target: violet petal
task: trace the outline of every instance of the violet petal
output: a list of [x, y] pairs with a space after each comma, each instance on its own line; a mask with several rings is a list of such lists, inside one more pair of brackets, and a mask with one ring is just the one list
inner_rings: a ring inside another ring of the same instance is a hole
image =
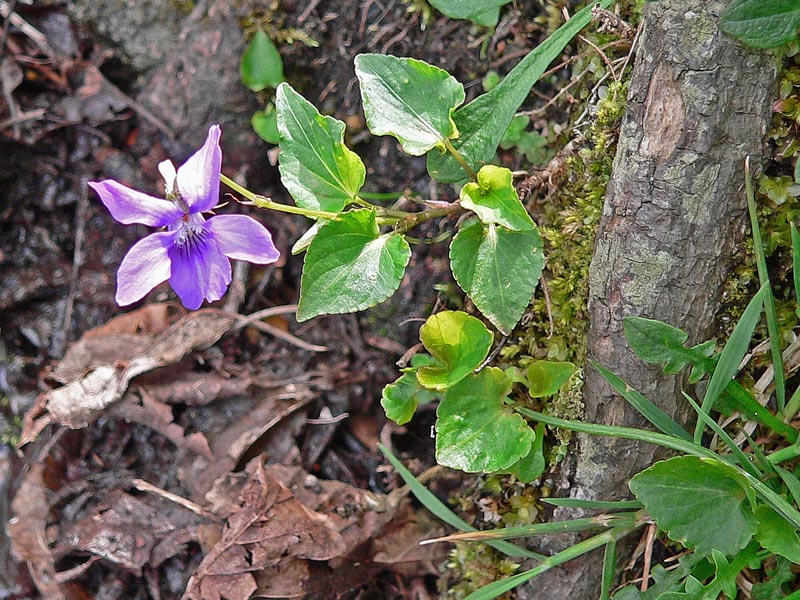
[[138, 223], [155, 227], [165, 226], [180, 219], [183, 214], [181, 210], [172, 203], [165, 200], [156, 198], [129, 188], [113, 180], [108, 179], [100, 182], [89, 182], [89, 186], [94, 189], [115, 220], [124, 224]]
[[211, 218], [204, 225], [216, 238], [220, 250], [226, 257], [261, 264], [267, 264], [275, 262], [279, 258], [280, 254], [273, 242], [270, 232], [262, 225], [251, 217], [244, 215], [220, 215]]
[[170, 278], [171, 268], [168, 252], [173, 245], [177, 232], [156, 232], [140, 240], [131, 248], [123, 259], [117, 274], [117, 282], [116, 301], [121, 307], [140, 300], [151, 290], [161, 283]]
[[220, 299], [225, 293], [232, 279], [230, 261], [220, 253], [215, 239], [210, 235], [196, 237], [189, 243], [181, 246], [175, 245], [168, 251], [172, 265], [172, 274], [170, 278], [170, 284], [186, 308], [194, 311], [200, 307], [204, 299], [210, 302]]
[[211, 125], [204, 145], [177, 169], [177, 177], [178, 187], [183, 199], [189, 207], [191, 213], [199, 213], [209, 211], [217, 204], [219, 197], [220, 178], [222, 159], [222, 154], [219, 142], [221, 131], [219, 125]]

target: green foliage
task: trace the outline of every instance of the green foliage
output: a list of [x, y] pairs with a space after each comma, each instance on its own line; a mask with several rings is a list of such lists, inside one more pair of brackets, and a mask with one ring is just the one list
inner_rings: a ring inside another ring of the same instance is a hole
[[551, 153], [546, 150], [547, 139], [536, 131], [529, 131], [530, 118], [526, 115], [516, 114], [512, 120], [502, 138], [498, 146], [504, 150], [514, 149], [525, 157], [530, 164], [542, 164], [549, 158]]
[[275, 45], [263, 30], [259, 28], [248, 45], [241, 60], [240, 73], [243, 82], [251, 91], [258, 92], [268, 88], [275, 88], [284, 81], [282, 60], [279, 52]]
[[489, 353], [493, 339], [492, 334], [479, 319], [458, 311], [444, 311], [431, 316], [420, 329], [420, 338], [424, 346], [436, 361], [434, 365], [421, 367], [417, 372], [417, 378], [423, 386], [439, 391], [443, 391], [459, 382], [480, 366]]
[[453, 112], [465, 99], [464, 87], [444, 70], [418, 60], [377, 54], [362, 54], [355, 58], [356, 74], [360, 83], [366, 119], [370, 131], [376, 135], [390, 135], [397, 138], [405, 152], [412, 155], [423, 155], [435, 147], [444, 152], [450, 139], [459, 137], [459, 131], [453, 120]]
[[485, 225], [495, 224], [503, 226], [512, 231], [523, 231], [535, 229], [535, 224], [520, 201], [512, 182], [512, 174], [510, 170], [492, 165], [485, 165], [477, 174], [477, 181], [468, 183], [463, 186], [460, 193], [461, 206], [476, 213], [481, 222]]
[[529, 365], [526, 372], [528, 383], [528, 388], [529, 395], [533, 398], [540, 398], [550, 396], [556, 393], [569, 379], [576, 371], [575, 365], [569, 362], [547, 361], [535, 361]]
[[478, 309], [504, 334], [509, 334], [521, 317], [530, 302], [532, 294], [544, 266], [544, 258], [540, 236], [536, 229], [525, 231], [512, 231], [502, 226], [492, 224], [488, 226], [475, 221], [463, 225], [451, 243], [450, 252], [451, 267], [456, 280]]
[[411, 254], [410, 248], [403, 236], [396, 234], [381, 234], [373, 210], [362, 209], [342, 214], [338, 220], [329, 222], [322, 226], [308, 248], [304, 263], [297, 314], [298, 321], [303, 321], [318, 315], [352, 312], [373, 306], [385, 300], [395, 292], [399, 285]]
[[270, 144], [278, 145], [280, 141], [280, 136], [277, 123], [277, 113], [274, 104], [269, 103], [263, 111], [257, 111], [251, 118], [251, 125], [253, 129], [261, 139]]
[[440, 464], [469, 472], [490, 472], [508, 469], [529, 453], [534, 436], [534, 432], [520, 415], [514, 413], [512, 407], [506, 404], [508, 395], [511, 390], [511, 382], [500, 369], [489, 367], [482, 370], [476, 375], [470, 375], [448, 389], [437, 410], [436, 436], [436, 459]]
[[630, 482], [630, 489], [670, 538], [707, 555], [715, 549], [729, 555], [734, 554], [747, 545], [757, 531], [758, 523], [752, 511], [755, 495], [747, 480], [723, 462], [691, 456], [684, 456], [661, 461], [633, 477]]
[[343, 139], [345, 124], [331, 117], [320, 115], [316, 108], [288, 85], [284, 83], [278, 87], [276, 98], [277, 123], [280, 134], [280, 170], [282, 182], [294, 199], [298, 206], [315, 210], [340, 211], [349, 203], [354, 201], [365, 180], [366, 170], [360, 158], [345, 146]]
[[800, 5], [794, 0], [732, 0], [723, 13], [720, 20], [720, 26], [723, 31], [739, 39], [746, 44], [753, 47], [766, 49], [773, 48], [797, 39], [800, 26]]
[[[564, 25], [524, 58], [500, 83], [489, 92], [480, 96], [454, 113], [453, 118], [460, 135], [453, 143], [456, 149], [473, 171], [491, 160], [504, 134], [518, 109], [528, 95], [533, 84], [542, 76], [549, 64], [559, 56], [565, 47], [581, 29], [591, 21], [591, 7], [587, 6], [576, 14]], [[433, 153], [428, 155], [428, 170], [432, 178], [441, 182], [457, 182], [465, 179], [463, 165], [451, 154], [439, 154]], [[598, 3], [606, 9], [612, 4], [611, 0], [602, 0]]]
[[410, 421], [418, 406], [437, 401], [442, 397], [438, 394], [421, 386], [417, 378], [416, 373], [418, 368], [432, 365], [437, 362], [431, 356], [424, 354], [415, 354], [411, 361], [411, 368], [404, 369], [402, 376], [392, 383], [385, 386], [382, 391], [381, 404], [385, 411], [387, 417], [399, 425], [403, 425]]
[[467, 19], [486, 27], [492, 27], [497, 24], [499, 17], [499, 8], [508, 3], [512, 0], [429, 0], [430, 4], [442, 13], [451, 18], [456, 19]]

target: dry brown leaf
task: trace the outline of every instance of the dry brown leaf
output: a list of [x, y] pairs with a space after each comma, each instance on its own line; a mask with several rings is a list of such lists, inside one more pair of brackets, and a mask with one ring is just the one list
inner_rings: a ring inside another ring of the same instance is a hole
[[11, 550], [15, 559], [26, 563], [35, 585], [43, 597], [52, 600], [62, 600], [66, 597], [57, 581], [53, 555], [46, 542], [47, 517], [49, 512], [42, 475], [44, 469], [43, 465], [34, 463], [24, 478], [11, 505], [12, 516], [6, 528], [11, 541]]
[[[210, 461], [200, 456], [187, 456], [179, 471], [180, 479], [194, 501], [201, 502], [217, 480], [234, 470], [242, 457], [254, 443], [274, 428], [279, 428], [288, 421], [292, 422], [292, 416], [297, 412], [301, 426], [305, 419], [298, 412], [311, 402], [314, 396], [310, 389], [304, 386], [291, 384], [282, 388], [264, 392], [261, 397], [253, 400], [252, 407], [234, 421], [225, 423], [224, 429], [207, 434], [214, 459]], [[223, 412], [218, 412], [218, 418], [231, 419]], [[283, 458], [285, 454], [275, 452], [276, 458]], [[270, 454], [274, 454], [271, 447]]]
[[255, 587], [255, 579], [248, 573], [290, 558], [312, 558], [316, 560], [325, 560], [341, 554], [345, 547], [339, 532], [327, 516], [313, 511], [296, 500], [290, 490], [273, 476], [265, 467], [262, 456], [249, 461], [244, 473], [232, 474], [217, 484], [211, 494], [211, 503], [218, 515], [227, 518], [227, 523], [219, 542], [206, 556], [187, 587], [184, 599], [206, 599], [205, 580], [213, 575], [213, 589], [224, 588], [228, 594], [228, 584], [222, 578], [231, 576], [237, 578], [231, 584], [241, 585], [245, 579]]
[[[209, 347], [235, 324], [235, 319], [213, 310], [201, 310], [183, 317], [166, 331], [154, 337], [148, 345], [127, 361], [97, 363], [88, 371], [61, 387], [46, 392], [26, 416], [20, 444], [24, 444], [34, 440], [46, 424], [57, 423], [75, 429], [85, 427], [110, 405], [119, 400], [127, 389], [130, 382], [136, 376], [162, 366], [174, 364], [191, 351]], [[40, 416], [42, 409], [47, 412]]]
[[183, 448], [212, 460], [213, 456], [205, 435], [200, 432], [196, 432], [186, 435], [184, 429], [174, 422], [172, 407], [153, 398], [146, 390], [142, 389], [138, 395], [128, 392], [122, 400], [110, 408], [110, 414], [118, 418], [139, 423], [151, 428], [165, 437], [178, 447]]
[[139, 497], [133, 496], [122, 490], [116, 489], [107, 494], [91, 513], [79, 520], [66, 526], [60, 537], [61, 541], [54, 552], [57, 556], [64, 556], [74, 551], [89, 552], [141, 576], [142, 567], [149, 564], [155, 566], [182, 550], [185, 543], [197, 540], [201, 518], [190, 510], [153, 495]]

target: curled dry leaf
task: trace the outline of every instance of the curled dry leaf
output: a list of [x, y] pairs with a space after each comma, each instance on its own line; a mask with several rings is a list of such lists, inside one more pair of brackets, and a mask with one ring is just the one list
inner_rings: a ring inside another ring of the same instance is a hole
[[198, 540], [198, 528], [202, 518], [186, 508], [153, 495], [133, 496], [118, 488], [107, 494], [90, 513], [77, 521], [66, 525], [60, 535], [60, 541], [54, 552], [60, 558], [74, 551], [89, 552], [140, 576], [145, 565], [157, 566], [165, 560], [183, 550], [185, 543]]
[[264, 467], [262, 456], [248, 462], [243, 476], [232, 474], [218, 483], [211, 495], [216, 498], [216, 513], [228, 520], [218, 542], [204, 558], [196, 574], [190, 581], [184, 596], [184, 600], [205, 600], [225, 597], [231, 600], [246, 600], [256, 589], [256, 582], [251, 572], [292, 558], [322, 561], [340, 555], [345, 549], [345, 544], [334, 523], [325, 515], [311, 510], [295, 499], [291, 491]]
[[42, 475], [44, 469], [43, 465], [34, 463], [25, 476], [11, 504], [12, 517], [7, 526], [7, 530], [11, 541], [11, 551], [15, 558], [26, 563], [32, 579], [43, 598], [54, 600], [62, 600], [66, 597], [57, 581], [53, 555], [46, 542], [47, 537], [46, 533], [47, 519], [49, 512]]
[[109, 362], [108, 356], [96, 357], [97, 362], [75, 379], [58, 388], [48, 391], [37, 401], [37, 405], [26, 415], [20, 445], [35, 439], [44, 426], [54, 422], [75, 429], [85, 427], [105, 409], [120, 399], [134, 377], [160, 367], [176, 363], [191, 351], [207, 348], [213, 344], [235, 324], [235, 319], [212, 310], [202, 310], [185, 316], [164, 332], [153, 337], [150, 342], [137, 349], [136, 354], [128, 360]]

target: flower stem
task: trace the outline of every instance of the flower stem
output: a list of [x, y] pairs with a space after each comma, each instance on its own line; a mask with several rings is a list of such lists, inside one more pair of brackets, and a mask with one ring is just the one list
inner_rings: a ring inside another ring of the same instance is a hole
[[462, 167], [468, 175], [472, 180], [477, 182], [477, 177], [475, 172], [469, 165], [464, 158], [452, 144], [449, 139], [445, 138], [444, 143], [445, 147]]
[[281, 212], [301, 215], [313, 219], [317, 219], [338, 220], [338, 213], [309, 209], [278, 203], [266, 197], [254, 193], [245, 188], [223, 174], [221, 174], [221, 181], [232, 189], [252, 202], [252, 204], [260, 208], [264, 208]]

